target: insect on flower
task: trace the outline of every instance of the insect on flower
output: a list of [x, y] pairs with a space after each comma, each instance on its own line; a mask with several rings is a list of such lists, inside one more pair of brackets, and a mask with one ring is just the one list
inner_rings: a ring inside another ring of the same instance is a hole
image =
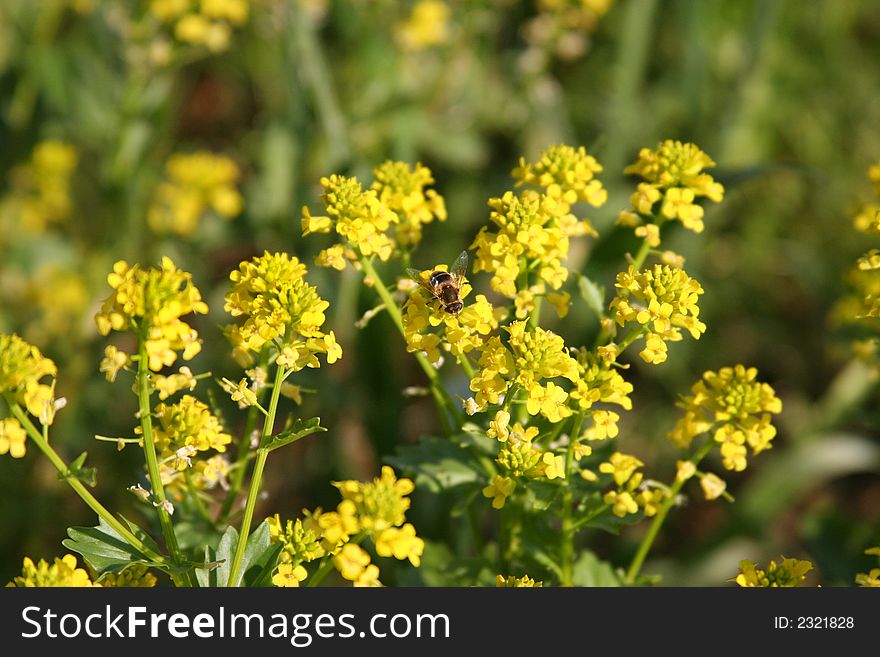
[[425, 289], [435, 298], [440, 301], [444, 311], [453, 315], [460, 313], [463, 307], [460, 295], [460, 290], [467, 267], [468, 259], [467, 251], [463, 251], [447, 271], [437, 270], [431, 272], [426, 281], [422, 279], [421, 272], [415, 269], [407, 269], [408, 275]]

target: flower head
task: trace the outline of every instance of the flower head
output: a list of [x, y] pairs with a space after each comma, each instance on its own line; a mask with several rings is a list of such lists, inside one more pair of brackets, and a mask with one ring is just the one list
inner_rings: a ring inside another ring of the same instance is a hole
[[543, 188], [550, 197], [560, 198], [570, 205], [582, 200], [597, 208], [607, 201], [607, 192], [595, 175], [603, 170], [595, 158], [588, 154], [583, 146], [576, 148], [565, 145], [553, 145], [543, 152], [536, 163], [527, 163], [524, 157], [520, 159], [519, 167], [513, 171], [513, 176], [518, 180], [517, 185], [529, 184]]
[[316, 354], [324, 354], [329, 364], [341, 357], [341, 349], [336, 342], [334, 332], [325, 333], [321, 328], [325, 321], [325, 311], [330, 304], [319, 296], [316, 288], [304, 280], [308, 269], [299, 260], [284, 253], [265, 254], [242, 263], [230, 275], [232, 286], [226, 297], [225, 309], [234, 317], [242, 319], [234, 332], [238, 348], [259, 352], [269, 342], [280, 343], [284, 366], [294, 371], [320, 365]]
[[[42, 355], [38, 348], [30, 344], [16, 335], [0, 334], [0, 394], [6, 394], [17, 403], [23, 405], [29, 413], [39, 418], [44, 416], [47, 406], [54, 403], [54, 377], [58, 373], [54, 362]], [[47, 376], [50, 380], [46, 381]]]
[[771, 423], [771, 416], [781, 412], [782, 404], [768, 384], [757, 381], [757, 369], [738, 366], [721, 368], [718, 372], [707, 371], [692, 388], [691, 393], [680, 401], [679, 405], [685, 412], [668, 437], [681, 449], [687, 448], [696, 436], [712, 430], [713, 439], [720, 444], [724, 468], [731, 470], [743, 470], [746, 466], [746, 445], [756, 454], [771, 447], [777, 430]]
[[[173, 404], [159, 403], [154, 410], [158, 421], [158, 425], [155, 429], [156, 447], [161, 450], [178, 453], [183, 447], [189, 447], [196, 451], [187, 451], [186, 456], [192, 455], [197, 451], [215, 450], [223, 453], [232, 439], [230, 434], [224, 431], [219, 421], [211, 412], [208, 406], [190, 395], [184, 395], [179, 401]], [[187, 467], [186, 460], [181, 458], [176, 469], [182, 470]], [[183, 456], [182, 452], [177, 456]]]
[[390, 466], [383, 466], [380, 477], [374, 478], [372, 482], [343, 481], [334, 483], [342, 495], [343, 499], [352, 502], [355, 506], [357, 518], [362, 529], [373, 532], [379, 532], [392, 527], [398, 527], [403, 524], [410, 502], [408, 495], [415, 489], [412, 481], [406, 478], [398, 479]]
[[52, 565], [41, 559], [36, 565], [29, 557], [24, 557], [22, 574], [14, 578], [7, 586], [18, 587], [100, 587], [101, 585], [93, 582], [85, 569], [77, 567], [77, 558], [70, 553], [61, 558], [55, 558]]
[[434, 190], [425, 188], [435, 182], [430, 170], [419, 163], [414, 167], [404, 162], [388, 160], [373, 170], [374, 180], [371, 188], [377, 192], [379, 200], [400, 218], [396, 230], [396, 241], [402, 246], [415, 246], [422, 240], [422, 226], [435, 220], [444, 221], [447, 215], [444, 199]]
[[112, 330], [136, 332], [143, 340], [147, 351], [149, 370], [157, 371], [174, 363], [180, 350], [184, 359], [189, 360], [199, 352], [201, 347], [197, 332], [180, 318], [193, 313], [206, 314], [208, 309], [195, 285], [190, 274], [177, 268], [170, 258], [163, 257], [161, 269], [152, 268], [144, 270], [137, 265], [130, 266], [124, 261], [117, 262], [107, 280], [113, 290], [95, 318], [98, 329], [105, 336]]
[[666, 341], [682, 340], [681, 329], [687, 330], [697, 340], [707, 327], [699, 319], [698, 297], [704, 292], [698, 281], [689, 277], [683, 269], [677, 269], [664, 265], [656, 265], [652, 268], [638, 273], [631, 265], [628, 271], [618, 274], [616, 285], [618, 293], [610, 306], [618, 325], [623, 326], [627, 323], [637, 323], [646, 332], [645, 347], [640, 355], [646, 362], [658, 364], [666, 360]]
[[736, 576], [735, 581], [740, 587], [795, 587], [800, 585], [805, 579], [808, 572], [813, 569], [813, 565], [809, 561], [782, 557], [782, 561], [778, 564], [771, 560], [766, 570], [757, 568], [755, 564], [747, 559], [739, 563], [740, 573]]
[[543, 587], [543, 581], [536, 581], [527, 575], [520, 577], [511, 576], [505, 577], [500, 574], [496, 576], [496, 587], [507, 587], [512, 588], [527, 587]]

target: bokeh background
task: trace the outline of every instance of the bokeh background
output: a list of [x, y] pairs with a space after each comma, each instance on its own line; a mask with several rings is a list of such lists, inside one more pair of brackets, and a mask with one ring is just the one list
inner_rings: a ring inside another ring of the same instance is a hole
[[[662, 367], [631, 363], [635, 410], [626, 416], [621, 443], [664, 476], [673, 471], [675, 452], [662, 436], [675, 420], [675, 400], [706, 370], [741, 362], [756, 366], [785, 402], [775, 447], [728, 481], [737, 503], [692, 501], [670, 517], [645, 571], [664, 575], [664, 584], [719, 585], [735, 575], [737, 562], [791, 556], [814, 561], [813, 584], [846, 585], [872, 565], [861, 551], [880, 542], [880, 410], [875, 370], [853, 357], [852, 342], [866, 327], [832, 321], [855, 259], [871, 245], [852, 229], [852, 215], [871, 193], [865, 169], [880, 158], [880, 6], [873, 1], [571, 0], [251, 0], [245, 18], [232, 14], [202, 30], [177, 24], [175, 5], [199, 13], [200, 1], [3, 0], [0, 17], [0, 331], [21, 333], [59, 363], [59, 391], [70, 401], [53, 428], [53, 442], [69, 459], [86, 449], [99, 472], [96, 494], [111, 508], [137, 514], [126, 488], [140, 476], [138, 453], [93, 440], [93, 435], [132, 435], [135, 401], [124, 383], [108, 384], [96, 370], [105, 344], [91, 319], [108, 291], [104, 277], [118, 258], [154, 264], [164, 254], [193, 274], [212, 311], [196, 323], [206, 348], [193, 367], [238, 380], [240, 374], [219, 331], [229, 270], [263, 249], [286, 251], [310, 262], [324, 242], [299, 237], [300, 207], [318, 208], [319, 177], [335, 172], [369, 178], [372, 167], [387, 158], [422, 162], [432, 169], [449, 209], [449, 221], [429, 225], [415, 264], [426, 268], [455, 258], [488, 219], [487, 199], [511, 188], [510, 172], [521, 154], [533, 159], [550, 143], [584, 145], [603, 165], [610, 201], [590, 216], [602, 237], [574, 249], [573, 266], [609, 288], [635, 238], [613, 224], [634, 186], [621, 172], [642, 147], [670, 138], [695, 142], [719, 163], [714, 175], [727, 187], [725, 201], [707, 210], [705, 234], [670, 231], [667, 245], [686, 256], [688, 272], [707, 290], [700, 305], [708, 330], [701, 340], [677, 343]], [[356, 272], [313, 270], [311, 279], [332, 303], [329, 321], [346, 353], [339, 365], [306, 374], [303, 416], [320, 415], [330, 431], [273, 455], [259, 512], [295, 516], [304, 506], [335, 505], [334, 478], [370, 478], [397, 447], [439, 430], [430, 399], [406, 398], [400, 391], [424, 380], [386, 315], [356, 329], [354, 322], [376, 302]], [[22, 556], [58, 556], [67, 525], [94, 523], [90, 513], [33, 448], [23, 460], [0, 458], [0, 583], [19, 571]], [[157, 231], [146, 220], [171, 155], [201, 150], [228, 157], [237, 164], [244, 210], [231, 220], [209, 211], [187, 235]], [[36, 145], [53, 139], [75, 147], [66, 210], [43, 221], [25, 222], [14, 201], [35, 192], [41, 172], [30, 163]], [[463, 525], [445, 499], [417, 491], [410, 519], [429, 541], [455, 543]], [[624, 565], [644, 530], [641, 524], [617, 536], [584, 537], [601, 558]], [[569, 344], [583, 344], [596, 332], [595, 319], [578, 307], [558, 328]], [[442, 583], [443, 553], [428, 549], [423, 572], [397, 583]], [[224, 416], [234, 434], [244, 419], [230, 406]], [[449, 378], [453, 392], [464, 392], [466, 381]]]

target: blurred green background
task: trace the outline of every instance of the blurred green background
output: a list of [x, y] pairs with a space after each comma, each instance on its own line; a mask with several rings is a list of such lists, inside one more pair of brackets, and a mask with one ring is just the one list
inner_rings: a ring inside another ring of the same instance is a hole
[[[108, 291], [104, 278], [116, 259], [154, 263], [164, 254], [192, 273], [212, 312], [196, 323], [206, 345], [193, 368], [236, 379], [241, 376], [217, 327], [227, 322], [222, 301], [231, 268], [264, 249], [285, 251], [311, 262], [323, 240], [299, 237], [300, 207], [318, 208], [319, 177], [337, 172], [369, 179], [372, 167], [389, 157], [430, 166], [449, 208], [449, 221], [429, 225], [415, 264], [424, 268], [454, 259], [488, 219], [487, 199], [512, 187], [509, 174], [521, 154], [533, 159], [550, 143], [583, 144], [602, 164], [610, 201], [590, 216], [602, 236], [596, 242], [575, 241], [572, 266], [610, 288], [636, 238], [612, 224], [634, 187], [621, 173], [641, 147], [669, 138], [695, 142], [719, 164], [713, 173], [728, 189], [723, 204], [708, 208], [704, 234], [670, 231], [663, 244], [685, 255], [687, 269], [706, 289], [700, 311], [709, 329], [701, 340], [676, 343], [663, 366], [631, 365], [635, 409], [623, 419], [621, 447], [640, 456], [661, 479], [674, 469], [675, 452], [663, 437], [675, 420], [674, 401], [706, 370], [740, 362], [755, 366], [785, 402], [775, 448], [728, 481], [736, 504], [692, 501], [670, 517], [645, 572], [664, 574], [663, 584], [718, 585], [735, 575], [739, 559], [807, 558], [817, 565], [813, 583], [844, 585], [873, 564], [861, 551], [880, 542], [880, 426], [876, 370], [853, 359], [850, 344], [862, 327], [835, 327], [828, 315], [846, 291], [846, 273], [870, 244], [852, 229], [851, 217], [871, 191], [864, 172], [880, 155], [880, 3], [855, 1], [457, 0], [421, 4], [399, 0], [253, 0], [243, 23], [228, 22], [228, 43], [188, 44], [149, 2], [69, 0], [4, 0], [0, 11], [0, 198], [15, 196], [22, 165], [41, 141], [58, 139], [77, 148], [69, 216], [38, 230], [26, 229], [13, 214], [0, 212], [0, 330], [24, 334], [59, 364], [58, 389], [70, 402], [53, 427], [53, 442], [69, 459], [86, 448], [100, 472], [96, 492], [108, 507], [128, 512], [136, 505], [124, 489], [140, 478], [138, 453], [93, 441], [93, 434], [132, 435], [135, 400], [121, 380], [111, 385], [96, 371], [105, 343], [91, 319]], [[286, 449], [270, 462], [261, 513], [294, 516], [303, 508], [337, 503], [330, 479], [371, 477], [395, 447], [439, 431], [429, 398], [404, 398], [402, 388], [425, 382], [386, 315], [357, 330], [353, 323], [376, 302], [355, 273], [313, 269], [310, 278], [331, 302], [330, 321], [346, 353], [340, 364], [305, 374], [303, 416], [320, 415], [331, 431]], [[58, 556], [67, 525], [94, 523], [90, 513], [33, 447], [23, 460], [0, 457], [0, 583], [19, 571], [21, 558]], [[207, 215], [190, 236], [155, 234], [146, 223], [147, 211], [169, 155], [203, 149], [232, 158], [240, 168], [245, 210], [231, 221]], [[455, 543], [462, 521], [449, 513], [449, 501], [417, 491], [410, 519], [427, 540]], [[624, 565], [645, 528], [641, 524], [615, 536], [584, 536], [601, 558]], [[557, 328], [573, 346], [595, 334], [595, 318], [578, 308]], [[234, 435], [244, 420], [231, 405], [224, 414]], [[467, 383], [450, 375], [452, 393], [464, 393]], [[418, 5], [428, 5], [427, 23], [418, 23]]]

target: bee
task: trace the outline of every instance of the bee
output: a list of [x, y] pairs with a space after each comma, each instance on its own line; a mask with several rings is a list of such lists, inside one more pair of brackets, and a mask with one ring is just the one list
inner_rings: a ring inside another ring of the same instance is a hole
[[438, 270], [432, 271], [428, 278], [427, 283], [423, 280], [419, 271], [415, 269], [408, 269], [407, 272], [410, 277], [417, 282], [435, 298], [440, 301], [444, 311], [452, 315], [457, 315], [464, 308], [460, 296], [460, 289], [463, 282], [468, 262], [467, 252], [463, 251], [447, 271]]

